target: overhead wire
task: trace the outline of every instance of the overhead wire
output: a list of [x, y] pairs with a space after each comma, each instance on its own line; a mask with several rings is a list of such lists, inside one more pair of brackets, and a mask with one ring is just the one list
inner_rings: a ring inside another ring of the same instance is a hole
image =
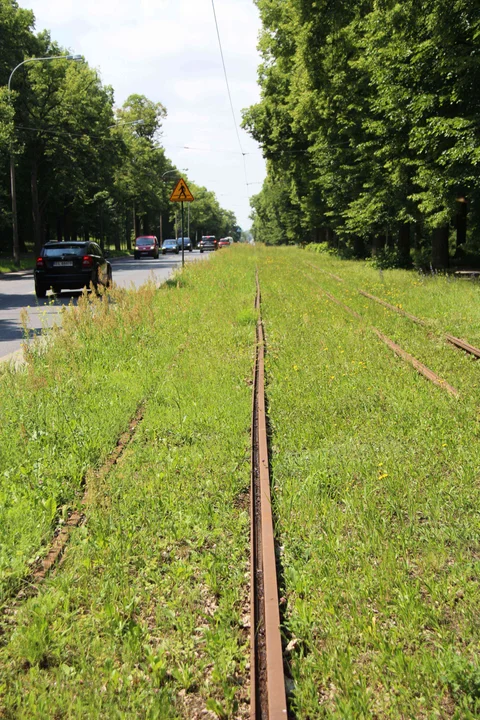
[[[112, 140], [117, 139], [112, 135], [96, 135], [85, 132], [62, 131], [51, 128], [39, 128], [20, 125], [15, 125], [15, 131], [21, 130], [58, 135], [105, 140]], [[160, 145], [161, 148], [176, 148], [191, 151], [241, 155], [245, 157], [251, 155], [263, 153], [262, 149], [250, 151], [239, 151], [216, 148], [205, 148], [182, 145], [167, 144]], [[306, 154], [311, 153], [311, 149], [301, 149], [297, 150], [287, 150], [269, 151], [268, 155], [295, 154]], [[337, 148], [344, 147], [351, 144], [351, 140], [340, 143], [327, 143], [326, 148]], [[252, 183], [246, 182], [247, 185], [259, 183]]]
[[215, 0], [212, 0], [212, 7], [218, 41], [222, 63], [226, 85], [236, 134], [241, 154], [242, 154], [245, 178], [245, 182], [247, 189], [247, 193], [249, 196], [248, 185], [248, 177], [247, 173], [246, 160], [245, 158], [246, 154], [243, 149], [237, 124], [232, 98], [228, 78], [219, 29], [215, 6]]

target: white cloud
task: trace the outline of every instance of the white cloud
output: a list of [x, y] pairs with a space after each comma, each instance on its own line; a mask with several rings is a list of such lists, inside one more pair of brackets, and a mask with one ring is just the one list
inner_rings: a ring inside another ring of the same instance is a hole
[[[235, 211], [242, 227], [250, 227], [247, 192], [258, 192], [260, 185], [246, 188], [244, 167], [227, 93], [216, 32], [211, 0], [59, 0], [18, 0], [22, 6], [32, 8], [37, 19], [37, 30], [48, 28], [54, 40], [75, 52], [82, 53], [91, 66], [98, 68], [103, 82], [114, 87], [116, 105], [121, 105], [129, 94], [140, 93], [164, 104], [169, 112], [164, 124], [164, 143], [168, 156], [180, 167], [188, 167], [188, 175], [192, 180], [217, 192], [222, 205]], [[216, 0], [216, 11], [237, 124], [241, 120], [240, 109], [258, 101], [259, 93], [256, 83], [256, 70], [259, 60], [256, 49], [259, 26], [258, 12], [252, 0]], [[246, 157], [248, 182], [263, 180], [265, 172], [264, 163], [254, 141], [239, 128], [243, 150], [254, 153]]]

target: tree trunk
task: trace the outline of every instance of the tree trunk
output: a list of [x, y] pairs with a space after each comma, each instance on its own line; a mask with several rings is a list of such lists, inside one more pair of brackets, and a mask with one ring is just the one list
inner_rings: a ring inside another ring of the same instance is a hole
[[335, 232], [330, 228], [326, 228], [326, 236], [325, 234], [327, 244], [331, 247], [335, 247], [336, 245], [336, 239]]
[[423, 230], [423, 225], [421, 220], [417, 220], [415, 223], [414, 242], [414, 246], [416, 250], [420, 250], [422, 246]]
[[64, 236], [66, 241], [71, 241], [71, 215], [68, 207], [64, 205], [63, 223], [64, 231]]
[[436, 227], [432, 233], [432, 252], [431, 256], [432, 260], [432, 264], [435, 269], [443, 269], [449, 267], [449, 225]]
[[465, 245], [467, 238], [467, 203], [463, 202], [459, 204], [459, 208], [456, 217], [456, 248], [458, 249], [460, 245]]
[[359, 236], [354, 236], [353, 241], [353, 250], [355, 257], [360, 259], [365, 257], [365, 245], [364, 238]]
[[[135, 200], [133, 203], [133, 215], [132, 213], [133, 221], [133, 235], [134, 241], [137, 236], [136, 226], [136, 215]], [[127, 236], [127, 251], [130, 252], [131, 250], [131, 240], [130, 233], [128, 233]]]
[[63, 240], [63, 224], [62, 219], [61, 217], [57, 215], [56, 220], [56, 229], [57, 241], [60, 241], [59, 242]]
[[31, 171], [31, 184], [32, 206], [33, 234], [35, 254], [39, 254], [41, 247], [41, 218], [38, 191], [38, 168], [36, 160], [35, 158], [32, 162]]
[[410, 237], [410, 223], [404, 223], [399, 226], [398, 241], [398, 251], [399, 263], [401, 267], [411, 267], [412, 263], [410, 253], [410, 246], [411, 242]]
[[378, 235], [374, 235], [372, 239], [372, 257], [375, 257], [379, 251], [385, 248], [386, 236], [382, 234]]

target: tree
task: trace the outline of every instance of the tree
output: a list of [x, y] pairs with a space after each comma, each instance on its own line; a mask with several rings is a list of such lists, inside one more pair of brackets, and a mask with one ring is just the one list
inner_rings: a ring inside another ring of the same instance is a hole
[[[44, 241], [55, 237], [59, 240], [94, 237], [101, 242], [114, 242], [119, 250], [124, 240], [129, 249], [131, 240], [138, 232], [158, 234], [161, 223], [168, 234], [171, 211], [169, 185], [163, 175], [174, 168], [161, 145], [161, 129], [166, 110], [163, 105], [138, 94], [131, 95], [122, 107], [114, 111], [113, 89], [102, 85], [97, 73], [84, 61], [79, 63], [61, 59], [28, 63], [18, 68], [13, 77], [11, 94], [5, 88], [12, 69], [28, 58], [45, 58], [66, 54], [64, 49], [52, 40], [48, 32], [33, 34], [34, 16], [30, 11], [20, 9], [14, 0], [0, 0], [0, 166], [3, 171], [0, 176], [0, 247], [10, 248], [12, 236], [8, 164], [12, 152], [15, 156], [20, 244], [24, 251], [33, 239], [36, 252]], [[193, 223], [219, 234], [238, 234], [234, 215], [222, 209], [213, 194], [202, 187], [197, 210], [192, 210]]]
[[375, 254], [388, 241], [401, 264], [409, 264], [411, 227], [424, 228], [425, 240], [442, 245], [433, 252], [438, 263], [448, 243], [448, 226], [455, 222], [459, 238], [465, 239], [465, 217], [457, 198], [467, 203], [475, 224], [478, 220], [479, 97], [475, 90], [479, 79], [480, 10], [475, 0], [447, 2], [443, 0], [356, 0], [331, 3], [326, 0], [257, 0], [263, 25], [260, 46], [262, 61], [259, 71], [261, 101], [244, 113], [244, 125], [261, 144], [267, 161], [268, 177], [261, 194], [253, 200], [257, 236], [265, 232], [278, 240], [289, 235], [336, 238], [336, 246], [357, 253], [368, 245]]

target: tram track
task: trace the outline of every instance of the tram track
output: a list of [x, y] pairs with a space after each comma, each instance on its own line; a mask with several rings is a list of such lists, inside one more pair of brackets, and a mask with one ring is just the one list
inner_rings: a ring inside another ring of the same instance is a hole
[[261, 293], [257, 275], [255, 305], [258, 315], [256, 330], [256, 354], [254, 370], [252, 413], [251, 463], [251, 615], [250, 630], [251, 666], [250, 720], [286, 720], [287, 709], [282, 647], [273, 519], [271, 503], [264, 368], [265, 341], [263, 323], [261, 317]]
[[[360, 289], [358, 293], [364, 297], [383, 306], [392, 311], [409, 319], [414, 323], [428, 329], [429, 322], [418, 317], [401, 308], [365, 291]], [[467, 341], [457, 337], [449, 333], [442, 333], [444, 339], [450, 344], [459, 349], [480, 359], [480, 349], [472, 345]], [[320, 268], [311, 263], [307, 263], [308, 266], [340, 282], [345, 282], [343, 278]], [[347, 307], [340, 301], [324, 291], [326, 295], [340, 306]], [[348, 312], [359, 317], [357, 312], [348, 308]], [[432, 331], [429, 331], [429, 336], [433, 335]]]
[[[428, 327], [428, 323], [425, 321], [411, 314], [406, 311], [383, 300], [362, 290], [358, 290], [359, 294], [387, 308], [396, 313], [408, 318], [413, 322], [424, 327]], [[457, 348], [462, 350], [480, 359], [480, 350], [466, 341], [456, 337], [448, 333], [443, 333], [443, 336], [446, 341]]]
[[[391, 349], [395, 354], [413, 367], [420, 374], [437, 386], [446, 391], [451, 395], [455, 397], [459, 396], [458, 390], [452, 386], [442, 378], [421, 362], [402, 348], [396, 343], [381, 332], [374, 326], [368, 326], [381, 342]], [[333, 302], [360, 321], [365, 322], [361, 315], [331, 294], [321, 288], [321, 292], [332, 302]]]
[[89, 480], [94, 478], [98, 480], [106, 476], [117, 463], [133, 439], [138, 425], [143, 420], [144, 403], [142, 402], [129, 422], [128, 427], [118, 438], [115, 446], [108, 455], [101, 467], [96, 470], [88, 470], [82, 481], [83, 494], [80, 503], [81, 509], [71, 510], [65, 522], [56, 527], [46, 553], [33, 567], [29, 575], [21, 581], [21, 587], [12, 593], [11, 598], [0, 610], [0, 620], [2, 615], [8, 618], [14, 615], [17, 606], [25, 600], [37, 594], [41, 585], [45, 579], [53, 574], [64, 559], [70, 538], [75, 529], [83, 525], [87, 521], [86, 508], [91, 500], [90, 495], [92, 491]]

